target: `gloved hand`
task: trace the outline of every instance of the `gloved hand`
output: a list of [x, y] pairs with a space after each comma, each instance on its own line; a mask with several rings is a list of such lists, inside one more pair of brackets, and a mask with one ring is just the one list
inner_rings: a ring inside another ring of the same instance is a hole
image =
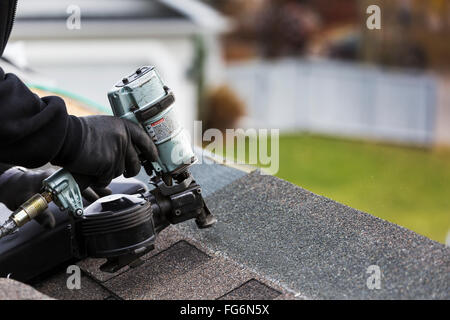
[[[0, 201], [13, 211], [35, 194], [40, 192], [42, 188], [42, 181], [55, 172], [53, 169], [31, 171], [21, 167], [13, 167], [3, 173], [0, 177]], [[111, 190], [107, 188], [98, 188], [94, 189], [88, 188], [82, 192], [83, 197], [89, 202], [93, 202], [99, 198], [111, 194]], [[49, 209], [48, 209], [34, 219], [46, 228], [53, 228], [55, 225], [55, 218]]]
[[123, 174], [126, 177], [132, 177], [137, 175], [141, 168], [139, 156], [151, 162], [157, 161], [158, 157], [158, 152], [152, 140], [142, 127], [130, 121], [111, 116], [88, 116], [79, 118], [82, 126], [82, 142], [81, 149], [75, 159], [69, 163], [59, 164], [72, 173], [88, 176], [92, 177], [92, 185], [102, 187], [109, 185], [112, 179]]

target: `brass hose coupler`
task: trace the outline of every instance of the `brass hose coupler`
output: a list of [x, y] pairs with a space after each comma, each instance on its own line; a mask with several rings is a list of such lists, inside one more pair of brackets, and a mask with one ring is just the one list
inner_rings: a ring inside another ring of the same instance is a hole
[[52, 197], [51, 193], [47, 192], [43, 192], [42, 194], [36, 194], [23, 204], [12, 214], [11, 218], [19, 228], [33, 219], [48, 208], [48, 203], [52, 202]]

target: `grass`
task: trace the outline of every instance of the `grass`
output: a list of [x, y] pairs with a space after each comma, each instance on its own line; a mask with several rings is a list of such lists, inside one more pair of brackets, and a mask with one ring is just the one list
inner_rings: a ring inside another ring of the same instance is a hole
[[373, 142], [356, 141], [303, 134], [280, 135], [280, 164], [277, 176], [311, 191], [405, 227], [439, 242], [443, 243], [450, 228], [450, 151], [437, 152], [425, 149], [378, 144]]

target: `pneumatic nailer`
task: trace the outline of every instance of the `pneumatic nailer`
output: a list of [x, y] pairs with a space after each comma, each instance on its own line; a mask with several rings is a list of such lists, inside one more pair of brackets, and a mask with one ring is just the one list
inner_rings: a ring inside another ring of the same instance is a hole
[[[195, 181], [188, 168], [197, 161], [190, 142], [175, 116], [174, 94], [163, 82], [154, 67], [143, 66], [117, 83], [108, 94], [112, 110], [115, 116], [137, 122], [149, 134], [158, 149], [159, 159], [155, 162], [141, 161], [153, 189], [139, 188], [101, 198], [84, 209], [81, 191], [88, 186], [81, 179], [62, 168], [44, 181], [41, 193], [34, 196], [19, 207], [0, 227], [0, 241], [7, 241], [9, 237], [17, 237], [17, 230], [46, 210], [52, 201], [62, 211], [70, 213], [58, 224], [64, 226], [59, 230], [49, 230], [46, 236], [29, 236], [29, 241], [18, 241], [18, 245], [10, 247], [7, 252], [2, 252], [2, 243], [0, 242], [0, 277], [10, 274], [16, 279], [26, 281], [68, 258], [77, 259], [88, 257], [108, 259], [101, 267], [103, 271], [114, 272], [128, 265], [132, 266], [138, 263], [140, 257], [153, 249], [157, 234], [171, 224], [175, 224], [194, 218], [199, 228], [211, 227], [216, 221], [208, 209], [202, 196], [201, 188]], [[55, 262], [41, 263], [37, 261], [33, 271], [29, 270], [23, 265], [24, 255], [34, 252], [28, 248], [37, 248], [42, 252], [41, 257], [50, 256]], [[52, 237], [67, 242], [64, 246], [60, 245], [53, 256], [50, 248], [45, 248], [43, 243]]]

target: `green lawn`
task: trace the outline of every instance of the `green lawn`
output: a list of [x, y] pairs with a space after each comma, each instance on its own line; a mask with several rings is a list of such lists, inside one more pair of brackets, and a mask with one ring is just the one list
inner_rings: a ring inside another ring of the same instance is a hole
[[299, 134], [280, 136], [280, 168], [277, 176], [316, 193], [408, 228], [437, 241], [444, 243], [446, 235], [450, 228], [450, 152], [437, 152], [429, 150], [378, 144], [374, 143]]

